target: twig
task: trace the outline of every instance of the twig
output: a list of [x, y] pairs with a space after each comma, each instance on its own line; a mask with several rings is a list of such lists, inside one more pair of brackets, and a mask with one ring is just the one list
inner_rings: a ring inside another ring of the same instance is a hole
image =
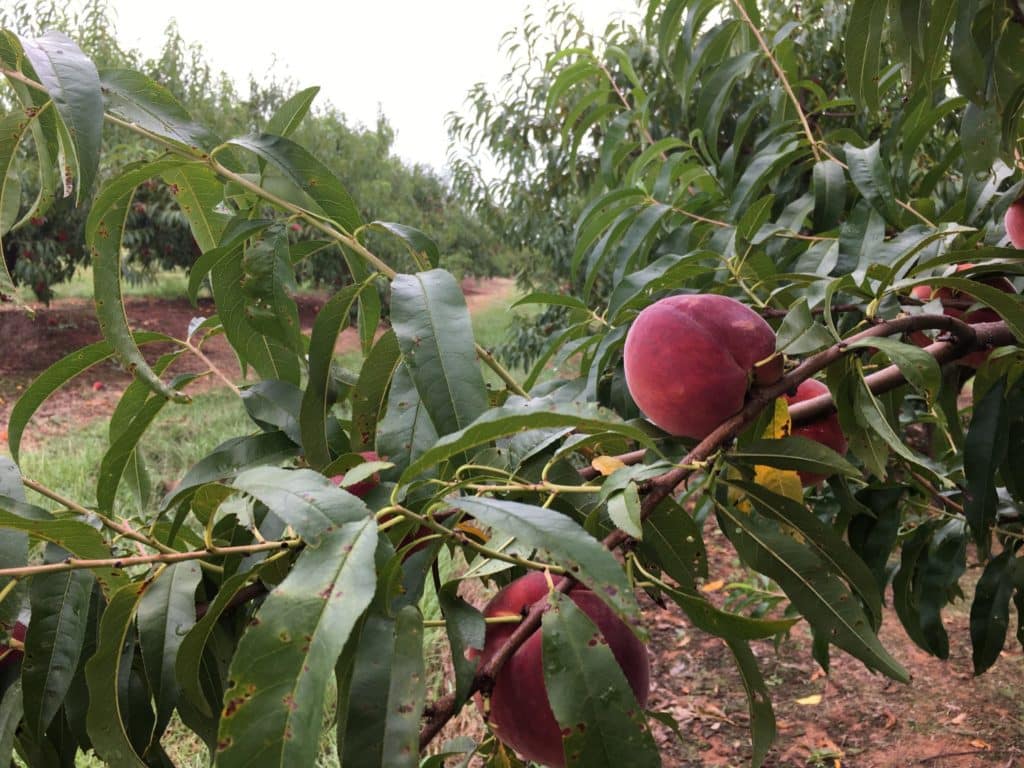
[[252, 554], [258, 552], [296, 548], [304, 543], [297, 539], [262, 543], [258, 544], [210, 548], [205, 550], [165, 553], [152, 555], [101, 559], [82, 559], [70, 557], [61, 562], [46, 564], [0, 569], [0, 577], [21, 577], [47, 573], [100, 568], [109, 568], [120, 569], [138, 565], [161, 563], [165, 564], [214, 557], [220, 557], [236, 554]]

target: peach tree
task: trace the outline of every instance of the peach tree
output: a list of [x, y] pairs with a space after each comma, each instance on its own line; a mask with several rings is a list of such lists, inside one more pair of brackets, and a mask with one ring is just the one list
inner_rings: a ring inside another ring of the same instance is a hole
[[[750, 644], [805, 625], [814, 636], [814, 658], [827, 669], [833, 646], [897, 681], [909, 675], [877, 638], [887, 592], [910, 639], [938, 657], [949, 653], [941, 615], [970, 561], [982, 568], [970, 611], [975, 672], [994, 663], [1024, 605], [1021, 505], [1024, 500], [1024, 306], [1017, 292], [1023, 263], [1002, 222], [1023, 189], [1019, 151], [1024, 23], [1015, 1], [788, 3], [652, 0], [637, 27], [619, 26], [597, 41], [565, 24], [539, 69], [523, 68], [526, 87], [502, 102], [477, 92], [478, 123], [464, 134], [499, 154], [519, 148], [502, 189], [476, 189], [495, 211], [524, 211], [515, 234], [531, 246], [539, 210], [572, 217], [536, 248], [564, 247], [567, 290], [536, 290], [522, 301], [561, 309], [532, 368], [519, 375], [475, 341], [464, 296], [429, 235], [400, 222], [364, 221], [342, 180], [291, 136], [310, 109], [311, 90], [284, 102], [261, 134], [224, 137], [199, 124], [161, 84], [131, 69], [98, 70], [69, 37], [0, 35], [0, 65], [17, 107], [0, 122], [0, 236], [48, 203], [20, 200], [11, 169], [31, 157], [42, 188], [91, 206], [85, 231], [103, 340], [64, 357], [28, 385], [9, 417], [9, 458], [0, 458], [0, 617], [12, 634], [0, 665], [0, 751], [32, 766], [69, 765], [87, 748], [112, 766], [170, 765], [161, 741], [173, 717], [202, 738], [216, 766], [313, 765], [332, 679], [338, 758], [346, 766], [511, 765], [531, 748], [509, 735], [551, 716], [560, 740], [531, 752], [553, 766], [660, 765], [648, 719], [672, 720], [644, 709], [644, 606], [673, 606], [734, 654], [749, 703], [752, 765], [762, 764], [776, 734], [770, 696]], [[190, 298], [208, 281], [217, 313], [173, 334], [131, 328], [120, 296], [124, 227], [138, 188], [156, 178], [170, 187], [201, 251], [189, 270]], [[74, 377], [113, 357], [135, 374], [109, 421], [109, 447], [96, 473], [95, 499], [72, 499], [18, 469], [22, 439], [41, 403]], [[188, 408], [196, 381], [215, 376], [237, 394], [253, 425], [202, 457], [157, 500], [143, 459], [146, 432], [163, 408]], [[712, 574], [704, 541], [717, 526], [745, 565], [773, 580], [789, 602], [767, 617], [725, 609], [699, 588]], [[355, 282], [332, 296], [304, 333], [294, 300], [296, 265], [324, 248], [338, 249]], [[150, 155], [95, 189], [107, 127], [131, 131], [149, 143]], [[435, 743], [442, 727], [476, 699], [483, 714], [500, 695], [500, 724], [480, 742]], [[438, 625], [448, 652], [440, 691], [428, 691], [425, 630]], [[416, 271], [399, 273], [367, 245], [368, 234], [391, 236], [406, 249]], [[245, 377], [240, 382], [212, 364], [203, 346], [220, 335], [234, 348]], [[459, 592], [467, 580], [526, 587], [474, 607]], [[354, 321], [363, 355], [355, 371], [334, 360], [337, 337]], [[695, 432], [636, 407], [634, 376], [658, 414], [717, 416]], [[642, 311], [672, 305], [700, 306], [673, 330], [674, 318], [631, 328]], [[442, 618], [423, 618], [424, 592], [435, 593]], [[317, 235], [296, 244], [287, 234], [295, 223]], [[501, 689], [530, 677], [520, 702]]]

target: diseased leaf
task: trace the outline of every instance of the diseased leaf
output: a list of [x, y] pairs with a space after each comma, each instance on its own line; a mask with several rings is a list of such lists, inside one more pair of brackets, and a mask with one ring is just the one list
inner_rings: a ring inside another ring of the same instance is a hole
[[654, 768], [661, 765], [657, 747], [627, 679], [608, 645], [600, 641], [601, 631], [570, 598], [557, 592], [550, 594], [551, 609], [545, 612], [542, 621], [542, 647], [544, 682], [551, 708], [565, 736], [563, 742], [567, 766], [594, 768], [614, 768], [624, 765]]
[[567, 568], [571, 575], [587, 586], [597, 595], [636, 632], [641, 633], [639, 608], [622, 568], [608, 550], [568, 516], [546, 508], [497, 499], [460, 497], [449, 501], [452, 505], [467, 512], [477, 520], [511, 534], [528, 547], [546, 550], [557, 564]]
[[223, 767], [312, 765], [317, 754], [326, 683], [357, 621], [372, 599], [376, 584], [374, 560], [377, 538], [376, 522], [369, 518], [331, 530], [301, 553], [289, 575], [270, 593], [240, 641], [230, 667], [231, 686], [225, 694], [218, 739], [217, 765]]

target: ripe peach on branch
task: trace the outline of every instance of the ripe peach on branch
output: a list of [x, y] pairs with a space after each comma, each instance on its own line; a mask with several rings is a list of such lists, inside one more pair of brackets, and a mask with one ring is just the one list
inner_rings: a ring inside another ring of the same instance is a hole
[[771, 384], [782, 375], [782, 358], [776, 355], [776, 338], [772, 329], [762, 317], [737, 300], [715, 294], [690, 294], [666, 297], [645, 308], [634, 321], [627, 335], [624, 352], [625, 376], [631, 396], [650, 420], [670, 434], [703, 440], [718, 425], [741, 410], [752, 383]]
[[[491, 690], [488, 722], [497, 738], [525, 758], [553, 768], [562, 768], [565, 764], [562, 743], [562, 733], [548, 700], [544, 679], [541, 631], [535, 631], [519, 646], [498, 671]], [[582, 585], [574, 585], [567, 595], [597, 627], [622, 670], [639, 705], [645, 706], [649, 690], [649, 661], [646, 647], [628, 626], [611, 611], [599, 597]], [[514, 581], [499, 591], [484, 609], [485, 618], [525, 616], [533, 604], [545, 598], [549, 590], [546, 574], [534, 571]], [[516, 623], [489, 623], [487, 627], [484, 649], [479, 655], [481, 664], [486, 664], [501, 648], [516, 629]]]

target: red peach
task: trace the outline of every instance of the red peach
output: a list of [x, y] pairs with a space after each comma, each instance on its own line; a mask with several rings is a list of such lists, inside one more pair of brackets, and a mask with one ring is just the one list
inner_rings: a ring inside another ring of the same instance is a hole
[[[344, 483], [345, 475], [343, 474], [334, 476], [330, 479], [334, 484], [340, 487], [359, 498], [363, 498], [379, 485], [380, 481], [380, 477], [379, 473], [374, 473], [371, 477], [348, 485]], [[365, 451], [358, 454], [367, 462], [375, 462], [381, 460], [378, 454], [373, 451]]]
[[635, 402], [651, 421], [670, 434], [701, 439], [742, 408], [752, 381], [769, 385], [782, 375], [782, 357], [775, 355], [776, 338], [772, 328], [754, 311], [734, 299], [712, 294], [691, 294], [667, 297], [647, 307], [635, 319], [627, 335], [624, 352], [625, 374], [628, 388]]
[[[928, 285], [917, 285], [911, 291], [912, 297], [926, 302], [938, 298], [943, 306], [943, 314], [960, 319], [969, 324], [1000, 321], [1001, 317], [994, 311], [988, 308], [982, 308], [967, 312], [961, 307], [951, 306], [951, 302], [964, 301], [971, 302], [975, 298], [970, 294], [944, 287], [934, 290]], [[988, 357], [990, 352], [986, 350], [979, 350], [956, 360], [957, 364], [973, 368], [979, 367]], [[980, 280], [983, 284], [995, 287], [1006, 293], [1016, 293], [1014, 286], [1006, 277], [996, 276]], [[919, 346], [925, 347], [932, 342], [925, 334], [918, 332], [910, 335], [911, 341]], [[956, 271], [960, 272], [974, 267], [973, 263], [965, 263], [957, 266]]]
[[[832, 449], [841, 455], [845, 455], [848, 445], [839, 423], [838, 415], [834, 412], [829, 415], [793, 429], [792, 433], [818, 442]], [[828, 386], [814, 379], [807, 379], [799, 384], [794, 395], [785, 395], [789, 406], [829, 392]], [[825, 479], [824, 475], [800, 471], [799, 474], [802, 485], [806, 486], [815, 485]]]
[[1015, 248], [1024, 249], [1024, 198], [1013, 201], [1007, 210], [1004, 219], [1004, 225], [1011, 242]]
[[[563, 768], [565, 763], [561, 731], [548, 702], [542, 667], [542, 635], [536, 630], [506, 661], [496, 675], [490, 700], [489, 724], [498, 739], [515, 750], [526, 760], [557, 768]], [[649, 690], [649, 661], [646, 647], [626, 625], [589, 589], [578, 585], [569, 592], [569, 597], [598, 627], [623, 671], [640, 706], [645, 706]], [[548, 592], [547, 578], [540, 572], [531, 572], [500, 590], [484, 609], [484, 617], [525, 616], [533, 604], [545, 598]], [[513, 623], [487, 624], [484, 649], [480, 655], [482, 663], [487, 663], [518, 626]]]

